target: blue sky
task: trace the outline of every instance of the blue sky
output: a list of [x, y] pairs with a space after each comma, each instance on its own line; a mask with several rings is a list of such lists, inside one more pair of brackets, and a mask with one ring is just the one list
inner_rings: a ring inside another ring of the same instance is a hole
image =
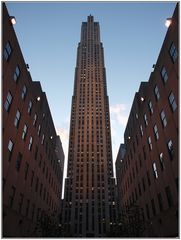
[[81, 23], [87, 20], [87, 15], [94, 15], [94, 20], [100, 22], [101, 40], [103, 43], [106, 69], [108, 93], [110, 102], [113, 160], [115, 161], [120, 143], [123, 142], [124, 131], [129, 113], [135, 93], [138, 89], [141, 81], [148, 81], [152, 69], [152, 65], [156, 63], [167, 29], [164, 24], [166, 18], [171, 17], [177, 2], [171, 1], [169, 2], [7, 2], [6, 4], [10, 15], [16, 16], [17, 23], [14, 27], [26, 62], [30, 67], [30, 72], [33, 80], [41, 82], [42, 88], [46, 93], [53, 118], [57, 131], [62, 139], [65, 155], [67, 160], [69, 125], [71, 106], [71, 99], [73, 91], [74, 75], [76, 60], [77, 47], [80, 40]]

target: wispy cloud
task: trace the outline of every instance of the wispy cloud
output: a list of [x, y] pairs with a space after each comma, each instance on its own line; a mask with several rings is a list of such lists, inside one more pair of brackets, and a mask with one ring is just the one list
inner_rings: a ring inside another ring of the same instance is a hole
[[111, 106], [110, 107], [110, 112], [111, 118], [119, 124], [125, 127], [127, 122], [128, 116], [128, 104], [116, 104]]
[[[120, 144], [124, 142], [124, 133], [128, 118], [129, 114], [130, 107], [129, 104], [119, 103], [110, 106], [110, 110], [111, 126], [112, 144], [113, 157], [113, 161], [115, 162], [119, 148]], [[115, 168], [115, 165], [114, 166]]]

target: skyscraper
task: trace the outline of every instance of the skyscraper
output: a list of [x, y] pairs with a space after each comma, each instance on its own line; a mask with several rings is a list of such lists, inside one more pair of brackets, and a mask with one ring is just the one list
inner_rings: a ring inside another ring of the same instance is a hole
[[111, 230], [111, 226], [113, 226], [116, 212], [115, 209], [115, 180], [113, 174], [111, 137], [109, 109], [109, 102], [107, 94], [106, 77], [106, 73], [104, 63], [103, 45], [100, 41], [100, 34], [99, 23], [94, 21], [93, 16], [89, 15], [86, 22], [82, 22], [81, 35], [81, 40], [78, 45], [77, 56], [77, 61], [75, 71], [75, 75], [74, 90], [72, 100], [71, 120], [70, 127], [69, 149], [68, 160], [67, 177], [65, 181], [65, 194], [63, 214], [63, 220], [65, 229], [71, 236], [84, 237], [98, 237], [105, 236]]

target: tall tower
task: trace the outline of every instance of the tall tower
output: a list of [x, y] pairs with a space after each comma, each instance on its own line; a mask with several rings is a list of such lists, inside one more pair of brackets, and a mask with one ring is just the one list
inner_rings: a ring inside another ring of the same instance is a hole
[[65, 194], [63, 216], [64, 227], [71, 236], [80, 237], [100, 237], [105, 236], [110, 231], [115, 219], [115, 180], [113, 176], [112, 151], [111, 142], [109, 107], [109, 102], [107, 94], [106, 77], [104, 62], [103, 46], [100, 40], [100, 34], [99, 23], [94, 21], [93, 16], [89, 15], [86, 22], [82, 22], [81, 35], [81, 40], [78, 46], [77, 55], [77, 60], [75, 72], [74, 90], [72, 100], [71, 120], [70, 127], [69, 149], [68, 160], [67, 177], [65, 181]]

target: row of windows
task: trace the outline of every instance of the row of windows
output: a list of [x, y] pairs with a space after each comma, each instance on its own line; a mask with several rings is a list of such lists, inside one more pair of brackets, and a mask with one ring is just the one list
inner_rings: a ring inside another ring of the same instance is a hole
[[[125, 180], [125, 183], [122, 190], [122, 193], [125, 194], [127, 190], [128, 190], [131, 183], [135, 181], [132, 180], [136, 178], [135, 172], [135, 170], [136, 168], [136, 172], [138, 175], [138, 169], [137, 160], [135, 163], [135, 169], [132, 166], [132, 172], [130, 168], [130, 174], [129, 176], [126, 172], [126, 169], [128, 169], [128, 165], [127, 162], [128, 162], [127, 160], [123, 166], [122, 171], [122, 177], [125, 176], [127, 176], [127, 180]], [[166, 169], [166, 164], [164, 158], [164, 154], [161, 152], [158, 157], [159, 161], [159, 165], [162, 172], [163, 171]], [[167, 148], [169, 153], [170, 159], [171, 160], [173, 160], [174, 156], [174, 151], [173, 144], [172, 140], [169, 140], [167, 144]], [[155, 179], [157, 179], [159, 176], [158, 169], [156, 161], [155, 160], [152, 164], [152, 172]], [[141, 156], [139, 153], [140, 169], [142, 166]], [[152, 185], [151, 184], [150, 179], [147, 173], [148, 181], [148, 186]]]
[[[18, 198], [17, 210], [19, 213], [24, 215], [28, 217], [33, 220], [39, 220], [39, 219], [41, 215], [41, 208], [38, 208], [37, 206], [37, 215], [35, 215], [36, 209], [36, 204], [34, 203], [31, 204], [30, 199], [25, 199], [24, 194], [20, 193], [19, 196], [17, 196], [16, 192], [16, 188], [13, 186], [12, 185], [11, 190], [9, 196], [9, 204], [10, 208], [14, 208], [15, 198], [15, 197], [19, 197]], [[46, 201], [48, 205], [52, 210], [56, 211], [58, 207], [57, 206], [53, 201], [54, 200], [50, 197], [52, 196], [47, 193], [47, 197]], [[30, 204], [32, 209], [30, 214]], [[42, 213], [43, 215], [43, 211], [42, 209]], [[47, 190], [43, 191], [46, 192], [46, 191]]]
[[[155, 216], [164, 210], [165, 202], [162, 200], [165, 198], [163, 198], [161, 193], [158, 193], [157, 195], [157, 199], [153, 199], [153, 197], [150, 202], [145, 204], [145, 215], [143, 216], [146, 216], [148, 220], [151, 218], [151, 213], [152, 211], [152, 216]], [[173, 206], [174, 202], [173, 203], [173, 198], [170, 186], [166, 186], [164, 190], [165, 190], [166, 200], [167, 198], [167, 203], [169, 208]], [[130, 197], [125, 203], [125, 206], [128, 206], [135, 202], [138, 198], [138, 194], [136, 189], [135, 188], [135, 193], [133, 192]], [[159, 209], [156, 206], [156, 201], [157, 201]], [[139, 186], [139, 195], [140, 193], [140, 184]], [[177, 179], [174, 181], [177, 182]]]

